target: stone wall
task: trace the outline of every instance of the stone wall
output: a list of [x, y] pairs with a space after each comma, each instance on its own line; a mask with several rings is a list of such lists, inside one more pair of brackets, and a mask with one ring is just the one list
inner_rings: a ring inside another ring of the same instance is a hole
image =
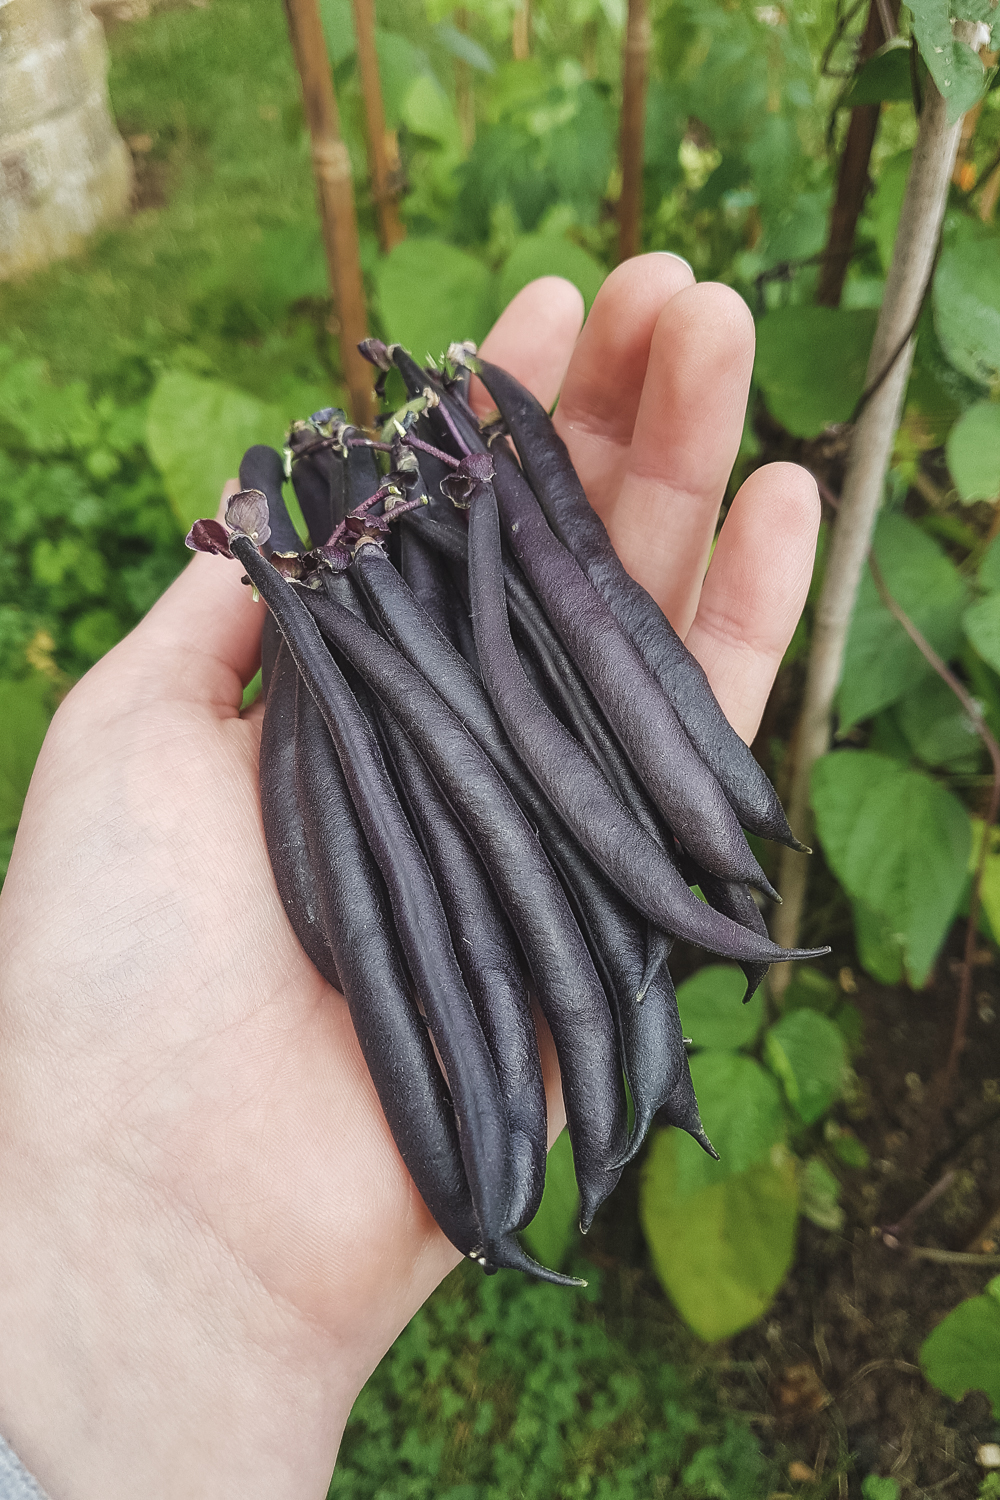
[[112, 121], [107, 94], [107, 51], [102, 26], [83, 0], [0, 0], [0, 279], [6, 279], [78, 250], [94, 229], [127, 213], [132, 189], [131, 159]]

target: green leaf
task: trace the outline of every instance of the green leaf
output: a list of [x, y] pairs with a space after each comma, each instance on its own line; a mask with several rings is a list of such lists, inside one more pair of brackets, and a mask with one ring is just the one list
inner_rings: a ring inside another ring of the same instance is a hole
[[786, 1015], [765, 1034], [764, 1056], [771, 1069], [781, 1080], [790, 1104], [805, 1124], [812, 1124], [824, 1114], [841, 1091], [846, 1061], [846, 1048], [843, 1035], [833, 1021], [815, 1011], [801, 1008]]
[[578, 1237], [579, 1197], [568, 1131], [564, 1129], [548, 1153], [544, 1190], [540, 1206], [534, 1218], [521, 1233], [529, 1252], [542, 1264], [556, 1270], [561, 1268], [570, 1249]]
[[494, 279], [486, 266], [469, 254], [437, 239], [410, 237], [400, 243], [376, 265], [375, 279], [382, 321], [387, 337], [406, 346], [418, 361], [438, 357], [451, 342], [468, 339], [480, 342], [490, 327], [495, 300]]
[[893, 710], [900, 728], [914, 754], [928, 767], [944, 767], [957, 772], [975, 772], [980, 756], [982, 743], [962, 705], [948, 685], [935, 673], [919, 684], [902, 698]]
[[[995, 827], [990, 830], [990, 842], [985, 861], [980, 889], [981, 906], [996, 942], [1000, 945], [1000, 830]], [[977, 861], [983, 835], [984, 825], [982, 819], [972, 819], [973, 839], [969, 863], [969, 875], [973, 873]]]
[[825, 1128], [825, 1137], [839, 1161], [854, 1170], [866, 1170], [870, 1164], [870, 1156], [865, 1146], [850, 1129], [837, 1125], [835, 1121], [829, 1120]]
[[967, 636], [981, 657], [996, 671], [1000, 671], [1000, 593], [990, 593], [969, 606], [963, 616], [963, 623]]
[[468, 35], [449, 22], [444, 22], [435, 27], [435, 35], [444, 47], [454, 56], [465, 62], [474, 69], [490, 75], [496, 71], [494, 61], [487, 51]]
[[786, 1013], [805, 1007], [828, 1015], [836, 1009], [841, 996], [837, 983], [812, 965], [796, 964], [784, 996], [783, 1008]]
[[126, 625], [111, 609], [98, 608], [81, 614], [73, 624], [70, 635], [74, 650], [83, 658], [95, 662], [115, 645], [126, 633]]
[[721, 1159], [714, 1161], [684, 1132], [678, 1146], [677, 1191], [683, 1197], [699, 1192], [703, 1187], [742, 1172], [768, 1158], [772, 1147], [784, 1141], [786, 1126], [780, 1091], [773, 1077], [752, 1058], [726, 1052], [703, 1052], [690, 1059], [691, 1074], [705, 1128]]
[[909, 45], [895, 38], [866, 61], [855, 77], [841, 102], [841, 107], [847, 109], [889, 101], [909, 101], [912, 97]]
[[953, 214], [946, 217], [942, 240], [942, 249], [933, 280], [934, 325], [939, 339], [949, 360], [962, 374], [985, 385], [992, 385], [1000, 376], [1000, 235], [995, 228], [963, 215]]
[[924, 60], [942, 96], [946, 100], [948, 124], [953, 124], [977, 102], [985, 87], [985, 72], [980, 58], [966, 43], [956, 39], [952, 30], [948, 0], [907, 0], [913, 19], [913, 32]]
[[871, 221], [883, 270], [887, 272], [892, 260], [898, 224], [912, 157], [912, 151], [906, 151], [893, 157], [883, 165], [875, 190], [867, 207], [867, 216]]
[[582, 294], [588, 312], [605, 277], [605, 269], [578, 245], [562, 237], [540, 233], [522, 237], [516, 243], [501, 272], [499, 284], [499, 305], [504, 308], [522, 288], [539, 277], [559, 276], [573, 283]]
[[17, 825], [34, 766], [51, 718], [51, 684], [43, 675], [36, 674], [18, 681], [0, 680], [0, 722], [4, 726], [0, 741], [0, 832], [13, 832]]
[[888, 922], [860, 901], [852, 900], [851, 905], [858, 959], [863, 969], [882, 984], [895, 985], [903, 981], [905, 948], [900, 936], [892, 930]]
[[742, 1004], [747, 979], [736, 965], [710, 964], [700, 969], [677, 989], [677, 999], [685, 1036], [691, 1037], [696, 1047], [713, 1051], [736, 1050], [752, 1043], [760, 1031], [764, 1017], [762, 996], [760, 990], [747, 1005]]
[[968, 503], [981, 500], [992, 501], [1000, 497], [1000, 405], [992, 402], [981, 402], [970, 407], [958, 420], [949, 433], [946, 444], [948, 466], [963, 502]]
[[[948, 660], [959, 647], [962, 613], [968, 598], [967, 586], [952, 561], [915, 523], [900, 515], [888, 513], [881, 516], [873, 540], [874, 552], [890, 592], [943, 659]], [[842, 678], [837, 696], [841, 732], [897, 700], [932, 671], [919, 650], [883, 604], [867, 567], [861, 578], [847, 642]]]
[[828, 424], [848, 421], [863, 391], [868, 358], [877, 315], [873, 309], [845, 310], [802, 305], [779, 308], [758, 322], [755, 372], [773, 416], [795, 436], [816, 437]]
[[[386, 122], [390, 129], [396, 129], [404, 122], [414, 129], [419, 128], [411, 122], [423, 107], [433, 125], [418, 132], [439, 139], [442, 130], [448, 132], [457, 130], [457, 123], [430, 65], [427, 55], [405, 35], [377, 27], [375, 34], [380, 79], [385, 107]], [[412, 92], [414, 104], [408, 103]]]
[[845, 1220], [845, 1214], [840, 1202], [840, 1182], [820, 1158], [814, 1155], [803, 1164], [799, 1179], [800, 1209], [803, 1215], [819, 1227], [835, 1232], [842, 1230]]
[[851, 898], [863, 903], [884, 920], [903, 946], [908, 980], [917, 989], [924, 984], [954, 916], [964, 888], [971, 836], [968, 814], [956, 797], [929, 777], [869, 751], [838, 751], [820, 758], [813, 770], [812, 801], [825, 857]]
[[281, 446], [285, 424], [279, 410], [221, 382], [170, 369], [160, 376], [149, 403], [146, 428], [148, 449], [162, 476], [181, 529], [187, 531], [195, 519], [215, 516], [225, 480], [237, 476], [240, 460], [248, 447], [261, 442]]
[[960, 1400], [968, 1390], [983, 1390], [992, 1403], [995, 1415], [1000, 1416], [1000, 1303], [988, 1290], [988, 1294], [967, 1299], [952, 1310], [924, 1341], [920, 1351], [920, 1363], [929, 1382], [954, 1400]]
[[402, 120], [414, 134], [426, 137], [445, 147], [459, 145], [461, 138], [457, 118], [447, 96], [435, 78], [427, 72], [418, 75], [410, 85], [404, 97], [401, 112]]
[[849, 1054], [857, 1054], [863, 1049], [865, 1026], [860, 1010], [854, 1005], [845, 1001], [838, 1008], [832, 1018], [843, 1037]]
[[337, 67], [355, 52], [356, 47], [351, 0], [319, 0], [320, 15], [329, 58], [332, 65]]
[[861, 1491], [863, 1500], [900, 1500], [901, 1488], [899, 1481], [890, 1476], [881, 1476], [870, 1474], [862, 1480]]
[[992, 28], [996, 21], [994, 0], [950, 0], [950, 10], [953, 18], [989, 24]]
[[701, 1339], [712, 1341], [730, 1336], [753, 1323], [765, 1312], [791, 1264], [794, 1249], [798, 1194], [794, 1159], [783, 1146], [773, 1146], [767, 1160], [688, 1196], [679, 1194], [679, 1157], [687, 1138], [675, 1131], [660, 1131], [652, 1139], [640, 1187], [640, 1217], [658, 1277], [686, 1321]]
[[992, 541], [981, 560], [977, 573], [978, 582], [984, 590], [1000, 592], [1000, 535]]

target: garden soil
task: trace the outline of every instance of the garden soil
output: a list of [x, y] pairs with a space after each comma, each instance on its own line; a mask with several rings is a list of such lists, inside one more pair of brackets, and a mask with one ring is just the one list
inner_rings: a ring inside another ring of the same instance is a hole
[[[795, 1263], [770, 1311], [758, 1325], [723, 1344], [703, 1348], [703, 1360], [716, 1371], [727, 1400], [747, 1413], [765, 1449], [780, 1456], [789, 1495], [861, 1497], [861, 1482], [868, 1473], [898, 1479], [903, 1496], [974, 1500], [984, 1473], [976, 1461], [980, 1445], [1000, 1440], [989, 1402], [978, 1392], [955, 1404], [927, 1385], [918, 1365], [920, 1343], [961, 1299], [979, 1293], [1000, 1268], [1000, 1259], [978, 1265], [924, 1258], [924, 1250], [1000, 1255], [1000, 968], [985, 947], [977, 956], [969, 1034], [954, 1102], [943, 1113], [934, 1107], [934, 1081], [949, 1051], [965, 926], [960, 922], [925, 991], [882, 987], [831, 959], [864, 1022], [864, 1044], [854, 1060], [858, 1087], [835, 1115], [858, 1135], [872, 1159], [866, 1171], [840, 1168], [846, 1223], [835, 1233], [802, 1220]], [[605, 1270], [605, 1286], [622, 1319], [660, 1325], [668, 1343], [673, 1318], [649, 1264], [639, 1234], [623, 1245], [622, 1227], [637, 1220], [626, 1199], [636, 1198], [641, 1162], [631, 1172], [592, 1232], [594, 1258]], [[927, 1207], [896, 1227], [936, 1184], [940, 1193]]]

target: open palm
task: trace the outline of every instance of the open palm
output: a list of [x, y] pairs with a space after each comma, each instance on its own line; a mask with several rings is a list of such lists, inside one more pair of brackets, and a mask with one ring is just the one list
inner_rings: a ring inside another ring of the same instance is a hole
[[[387, 1131], [341, 996], [324, 983], [297, 945], [275, 891], [262, 835], [257, 789], [260, 709], [240, 717], [241, 690], [256, 669], [263, 613], [232, 563], [198, 555], [142, 624], [86, 676], [59, 711], [38, 761], [0, 908], [5, 1054], [0, 1066], [0, 1344], [13, 1353], [0, 1380], [0, 1429], [55, 1496], [244, 1496], [322, 1495], [352, 1399], [384, 1349], [457, 1258], [416, 1195]], [[813, 482], [784, 464], [755, 472], [735, 501], [704, 577], [719, 507], [739, 443], [752, 361], [752, 322], [740, 301], [723, 287], [695, 286], [682, 261], [650, 255], [624, 265], [606, 282], [580, 338], [581, 299], [570, 285], [550, 278], [527, 287], [505, 312], [483, 348], [549, 404], [562, 389], [556, 422], [627, 566], [659, 600], [700, 659], [737, 730], [751, 737], [806, 593], [819, 514]]]

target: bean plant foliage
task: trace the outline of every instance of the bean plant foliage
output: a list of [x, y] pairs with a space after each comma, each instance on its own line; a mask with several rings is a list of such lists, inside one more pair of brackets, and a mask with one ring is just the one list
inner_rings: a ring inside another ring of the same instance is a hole
[[[669, 1128], [656, 1132], [645, 1158], [640, 1194], [640, 1217], [657, 1273], [688, 1324], [707, 1342], [727, 1337], [754, 1322], [766, 1309], [792, 1261], [800, 1213], [831, 1232], [843, 1227], [840, 1174], [867, 1165], [867, 1153], [852, 1132], [833, 1121], [830, 1108], [853, 1089], [850, 1055], [860, 1040], [860, 1017], [833, 982], [815, 968], [803, 967], [789, 991], [782, 1018], [768, 1026], [762, 996], [741, 1007], [744, 977], [734, 965], [708, 964], [677, 989], [681, 1020], [694, 1048], [690, 1066], [703, 1117], [712, 1121], [712, 1139], [721, 1159], [715, 1162], [689, 1137]], [[571, 1155], [562, 1136], [551, 1154], [541, 1212], [525, 1233], [530, 1249], [551, 1264], [563, 1264], [579, 1244]]]
[[[302, 116], [279, 7], [216, 0], [207, 10], [171, 10], [112, 32], [112, 100], [151, 198], [127, 227], [102, 237], [86, 255], [0, 291], [6, 339], [0, 355], [0, 855], [8, 858], [29, 775], [50, 714], [69, 685], [136, 623], [183, 563], [182, 537], [195, 517], [213, 513], [220, 486], [251, 442], [279, 443], [291, 417], [344, 400]], [[995, 12], [988, 0], [913, 0], [898, 11], [897, 32], [859, 66], [856, 49], [866, 9], [832, 0], [764, 6], [745, 0], [657, 0], [653, 23], [643, 168], [642, 247], [684, 254], [700, 279], [719, 278], [741, 291], [757, 317], [758, 350], [750, 410], [734, 480], [779, 451], [814, 467], [834, 501], [853, 420], [866, 398], [866, 368], [917, 129], [914, 97], [931, 76], [955, 118], [972, 109], [931, 280], [916, 328], [916, 353], [872, 552], [888, 592], [1000, 732], [1000, 232], [990, 185], [1000, 144], [1000, 94], [985, 45]], [[537, 275], [559, 274], [576, 283], [589, 307], [615, 256], [623, 0], [536, 0], [528, 56], [511, 57], [511, 0], [379, 0], [377, 43], [387, 122], [399, 146], [406, 239], [381, 255], [368, 191], [362, 105], [349, 0], [321, 0], [322, 17], [353, 167], [372, 329], [434, 357], [455, 338], [481, 339], [508, 299]], [[683, 1318], [703, 1340], [723, 1339], [764, 1313], [792, 1260], [801, 1215], [833, 1234], [842, 1226], [841, 1183], [868, 1164], [862, 1145], [836, 1118], [854, 1086], [850, 1057], [861, 1044], [859, 1018], [824, 974], [802, 970], [776, 1016], [759, 1000], [740, 1008], [738, 971], [710, 964], [679, 989], [704, 1124], [722, 1158], [714, 1163], [678, 1131], [656, 1130], [643, 1164], [639, 1211], [655, 1269]], [[835, 747], [816, 764], [812, 797], [821, 854], [849, 904], [859, 964], [881, 983], [925, 986], [968, 896], [971, 870], [986, 839], [980, 929], [1000, 945], [1000, 839], [983, 821], [991, 774], [977, 728], [866, 575], [856, 602], [838, 696]], [[816, 305], [817, 288], [849, 111], [862, 104], [881, 107], [870, 178], [838, 306]], [[980, 1348], [996, 1321], [996, 1284], [939, 1327], [923, 1351], [928, 1377], [951, 1394], [979, 1385], [995, 1396], [996, 1366]], [[554, 1265], [577, 1254], [575, 1185], [565, 1139], [553, 1148], [542, 1210], [525, 1236], [532, 1253]], [[418, 1325], [399, 1357], [394, 1400], [415, 1403]], [[705, 1473], [674, 1493], [741, 1494]], [[784, 666], [799, 672], [809, 643], [809, 609]], [[982, 24], [983, 55], [955, 37], [955, 19]], [[333, 1493], [358, 1494], [346, 1469]], [[484, 1470], [482, 1494], [507, 1480]]]

